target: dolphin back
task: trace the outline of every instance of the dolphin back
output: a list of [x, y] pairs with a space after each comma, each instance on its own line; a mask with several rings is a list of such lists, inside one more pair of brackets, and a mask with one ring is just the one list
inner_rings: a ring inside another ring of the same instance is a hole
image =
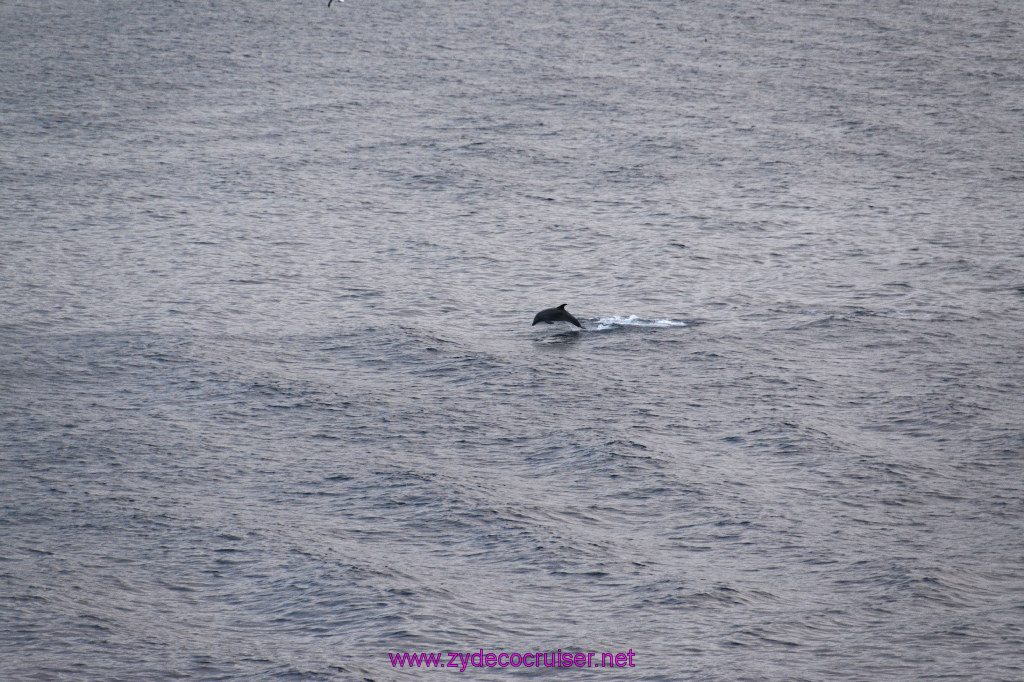
[[583, 325], [574, 316], [563, 309], [560, 311], [562, 315], [561, 315], [560, 319], [570, 323], [580, 328], [583, 328]]
[[561, 304], [560, 306], [543, 310], [536, 314], [531, 326], [535, 325], [540, 322], [551, 323], [561, 321], [567, 322], [583, 329], [583, 325], [571, 314], [565, 310], [566, 304]]

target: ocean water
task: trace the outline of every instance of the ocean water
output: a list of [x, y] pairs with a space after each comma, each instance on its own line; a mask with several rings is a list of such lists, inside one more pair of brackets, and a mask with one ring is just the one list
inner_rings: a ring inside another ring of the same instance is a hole
[[[33, 2], [0, 2], [0, 675], [4, 680], [413, 680], [427, 677], [688, 680], [1013, 680], [1024, 676], [1024, 7], [1010, 0], [809, 2], [568, 0], [546, 3], [386, 0], [319, 2]], [[436, 671], [394, 666], [389, 654], [423, 652], [557, 652], [633, 652], [634, 667], [597, 670], [513, 667]], [[536, 312], [563, 302], [587, 327], [529, 325]]]

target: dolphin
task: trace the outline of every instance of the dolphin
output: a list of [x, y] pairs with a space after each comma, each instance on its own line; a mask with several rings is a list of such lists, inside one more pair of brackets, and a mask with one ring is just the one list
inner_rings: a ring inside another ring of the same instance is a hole
[[535, 325], [540, 322], [544, 322], [550, 324], [554, 322], [562, 321], [570, 323], [582, 329], [583, 325], [571, 314], [565, 310], [566, 304], [562, 304], [556, 307], [543, 310], [536, 315], [531, 326]]

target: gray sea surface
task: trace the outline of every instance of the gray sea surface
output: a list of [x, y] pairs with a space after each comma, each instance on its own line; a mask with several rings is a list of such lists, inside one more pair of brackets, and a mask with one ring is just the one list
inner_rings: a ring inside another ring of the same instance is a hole
[[[413, 680], [420, 679], [681, 680], [1022, 680], [1024, 672], [1024, 4], [1009, 0], [761, 2], [566, 0], [543, 2], [424, 0], [130, 2], [0, 2], [0, 678], [7, 680]], [[471, 667], [440, 672], [394, 665], [390, 653], [503, 652], [633, 652], [633, 668]], [[536, 311], [563, 303], [587, 328], [530, 324]]]

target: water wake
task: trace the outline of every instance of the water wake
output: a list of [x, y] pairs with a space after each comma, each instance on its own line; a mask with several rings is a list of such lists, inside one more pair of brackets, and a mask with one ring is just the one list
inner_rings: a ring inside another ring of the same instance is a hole
[[642, 319], [635, 315], [631, 315], [627, 317], [618, 316], [602, 317], [597, 319], [595, 330], [598, 331], [628, 326], [649, 327], [672, 327], [687, 326], [686, 322], [681, 320], [661, 319]]

